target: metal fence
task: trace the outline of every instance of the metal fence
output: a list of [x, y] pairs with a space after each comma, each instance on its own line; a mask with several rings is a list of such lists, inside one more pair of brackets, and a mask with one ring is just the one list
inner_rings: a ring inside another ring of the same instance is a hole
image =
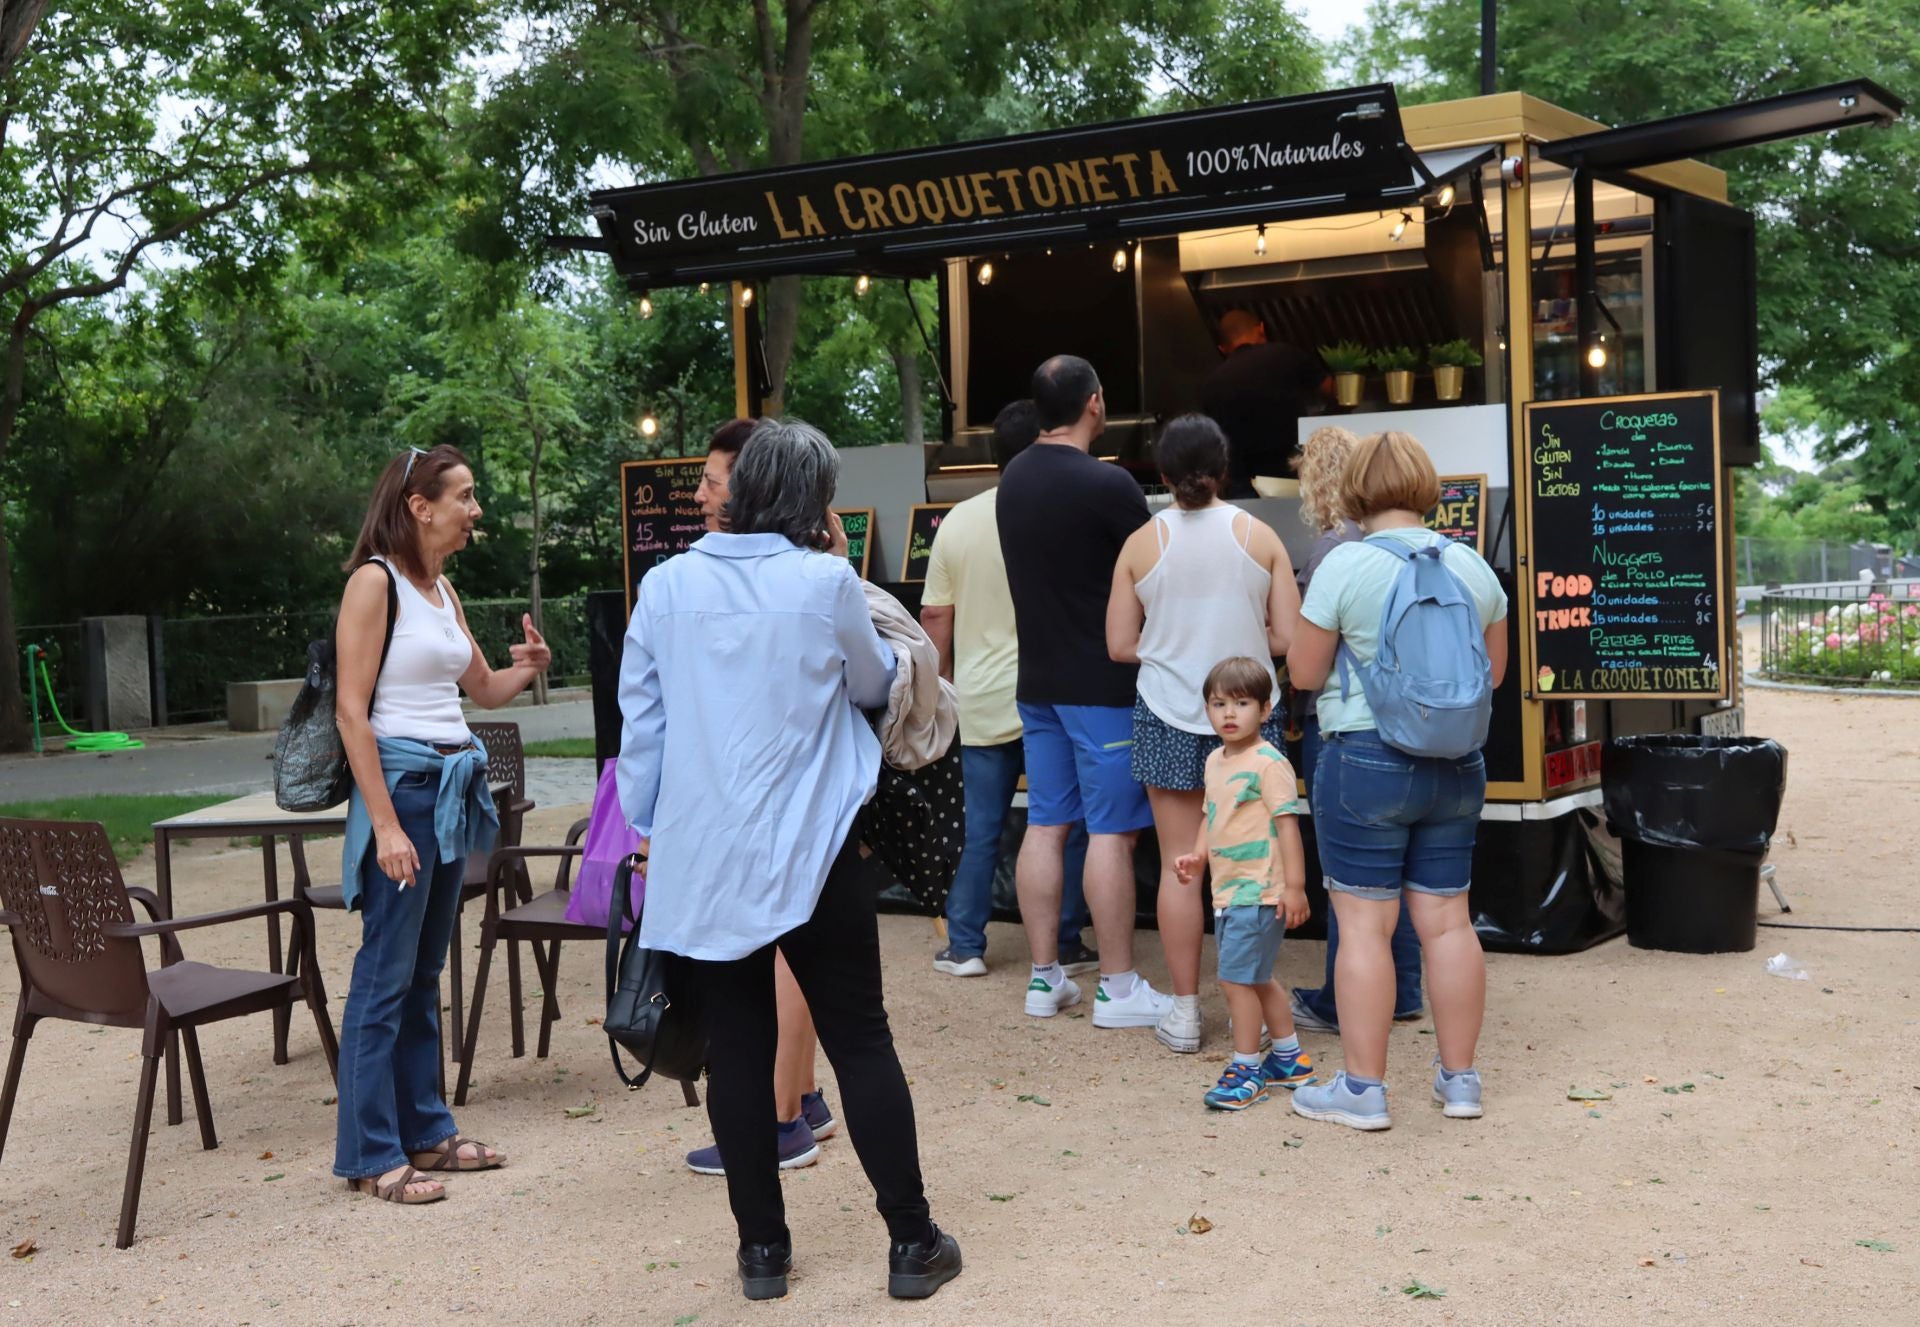
[[1747, 586], [1764, 585], [1833, 583], [1857, 578], [1865, 570], [1880, 578], [1920, 576], [1920, 556], [1896, 553], [1885, 545], [1819, 540], [1778, 540], [1740, 536], [1736, 538], [1734, 576], [1738, 584]]
[[1837, 685], [1920, 687], [1920, 579], [1882, 581], [1787, 585], [1769, 590], [1759, 601], [1762, 637], [1762, 673], [1770, 678]]
[[[225, 718], [227, 683], [299, 677], [304, 671], [308, 645], [332, 631], [332, 610], [291, 613], [166, 619], [161, 629], [168, 719], [175, 724]], [[555, 654], [548, 681], [555, 686], [585, 678], [588, 672], [585, 596], [550, 599], [543, 604], [544, 634]], [[463, 605], [469, 626], [486, 657], [497, 666], [506, 666], [509, 646], [524, 639], [521, 618], [529, 606], [522, 600], [469, 600]]]

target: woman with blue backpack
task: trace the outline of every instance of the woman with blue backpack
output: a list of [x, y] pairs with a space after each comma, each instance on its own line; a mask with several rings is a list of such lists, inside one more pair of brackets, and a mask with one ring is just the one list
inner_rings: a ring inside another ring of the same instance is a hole
[[1329, 552], [1310, 585], [1287, 659], [1294, 686], [1318, 691], [1317, 712], [1323, 743], [1314, 775], [1311, 809], [1324, 880], [1341, 932], [1334, 984], [1345, 1068], [1329, 1082], [1303, 1086], [1293, 1097], [1297, 1114], [1369, 1131], [1391, 1127], [1384, 1080], [1396, 989], [1390, 942], [1404, 898], [1422, 945], [1439, 1050], [1432, 1093], [1449, 1118], [1478, 1118], [1483, 1111], [1474, 1055], [1485, 1006], [1485, 964], [1468, 906], [1473, 850], [1487, 783], [1482, 755], [1493, 695], [1507, 664], [1506, 596], [1492, 570], [1474, 549], [1425, 529], [1424, 515], [1438, 499], [1439, 483], [1430, 458], [1410, 435], [1392, 431], [1361, 440], [1341, 476], [1341, 508], [1366, 534]]

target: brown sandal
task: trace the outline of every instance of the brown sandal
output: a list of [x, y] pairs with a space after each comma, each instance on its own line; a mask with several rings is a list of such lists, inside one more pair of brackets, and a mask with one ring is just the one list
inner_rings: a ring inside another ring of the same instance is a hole
[[[445, 1187], [437, 1182], [426, 1180], [413, 1166], [407, 1165], [399, 1176], [384, 1183], [376, 1176], [347, 1181], [351, 1190], [357, 1193], [368, 1194], [381, 1201], [398, 1203], [404, 1205], [417, 1205], [443, 1200], [446, 1196]], [[428, 1193], [408, 1193], [408, 1186], [423, 1182], [436, 1184], [435, 1191]]]
[[[430, 1157], [431, 1160], [417, 1166], [422, 1171], [469, 1172], [502, 1167], [508, 1158], [485, 1143], [456, 1135], [440, 1143], [436, 1148], [414, 1155]], [[465, 1145], [481, 1150], [482, 1156], [460, 1156], [460, 1150]]]

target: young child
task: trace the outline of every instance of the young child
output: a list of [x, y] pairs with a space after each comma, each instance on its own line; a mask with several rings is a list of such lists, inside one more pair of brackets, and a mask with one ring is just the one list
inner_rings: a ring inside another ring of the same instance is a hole
[[[1220, 981], [1232, 1020], [1234, 1054], [1224, 1073], [1203, 1100], [1210, 1109], [1241, 1110], [1265, 1100], [1269, 1083], [1292, 1088], [1312, 1077], [1311, 1058], [1300, 1049], [1285, 991], [1272, 975], [1284, 930], [1308, 919], [1304, 856], [1298, 825], [1295, 773], [1283, 754], [1261, 738], [1261, 726], [1271, 712], [1272, 675], [1264, 663], [1237, 656], [1214, 666], [1204, 683], [1208, 717], [1224, 745], [1206, 758], [1204, 816], [1194, 852], [1178, 857], [1174, 867], [1182, 884], [1196, 880], [1204, 864], [1211, 867]], [[1274, 1041], [1263, 1062], [1258, 1047], [1263, 1020]]]

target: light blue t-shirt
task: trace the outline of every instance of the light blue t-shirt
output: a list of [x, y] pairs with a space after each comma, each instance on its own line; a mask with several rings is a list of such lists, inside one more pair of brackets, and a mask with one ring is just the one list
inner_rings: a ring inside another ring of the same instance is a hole
[[[1360, 662], [1371, 662], [1377, 653], [1380, 619], [1387, 599], [1405, 563], [1389, 552], [1356, 540], [1333, 548], [1316, 570], [1302, 606], [1302, 617], [1315, 625], [1341, 635]], [[1508, 600], [1492, 569], [1470, 545], [1446, 540], [1442, 563], [1460, 579], [1477, 608], [1483, 629], [1507, 617]], [[1374, 730], [1376, 723], [1357, 676], [1352, 678], [1349, 694], [1343, 698], [1337, 663], [1317, 697], [1317, 714], [1322, 734]], [[1406, 527], [1377, 532], [1417, 549], [1445, 538], [1422, 527]]]

